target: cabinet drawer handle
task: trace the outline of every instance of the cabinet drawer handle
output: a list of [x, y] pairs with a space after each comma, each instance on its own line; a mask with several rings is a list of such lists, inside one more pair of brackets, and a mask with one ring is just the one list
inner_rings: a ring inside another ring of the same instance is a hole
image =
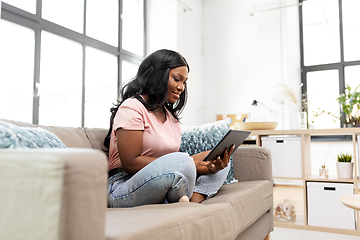
[[336, 191], [336, 188], [334, 187], [324, 187], [324, 190], [329, 191]]
[[284, 143], [284, 140], [276, 140], [276, 143]]

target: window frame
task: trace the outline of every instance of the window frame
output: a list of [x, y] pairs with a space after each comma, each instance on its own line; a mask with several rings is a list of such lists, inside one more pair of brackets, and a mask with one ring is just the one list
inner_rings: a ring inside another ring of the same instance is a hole
[[[344, 93], [345, 89], [345, 67], [352, 66], [360, 65], [360, 60], [352, 61], [345, 61], [344, 58], [343, 22], [342, 19], [342, 0], [337, 0], [339, 5], [339, 23], [340, 45], [340, 62], [336, 63], [325, 64], [321, 64], [309, 66], [304, 66], [304, 57], [303, 24], [303, 13], [302, 8], [303, 2], [307, 1], [309, 0], [299, 0], [299, 12], [300, 46], [300, 51], [301, 73], [301, 83], [303, 84], [301, 90], [303, 94], [307, 92], [307, 76], [306, 78], [308, 72], [330, 70], [338, 70], [339, 74], [339, 94]], [[340, 127], [344, 127], [344, 125], [340, 120]], [[341, 109], [339, 104], [340, 111]]]
[[81, 98], [82, 100], [81, 127], [84, 127], [85, 119], [85, 75], [86, 53], [85, 48], [88, 46], [111, 54], [116, 56], [118, 69], [117, 74], [117, 82], [118, 92], [122, 82], [122, 68], [121, 63], [123, 59], [134, 64], [140, 65], [145, 56], [146, 50], [146, 1], [144, 0], [143, 9], [144, 30], [143, 49], [143, 55], [138, 55], [122, 49], [122, 21], [121, 17], [123, 8], [123, 0], [119, 0], [119, 14], [118, 18], [119, 22], [118, 41], [118, 46], [114, 46], [90, 37], [86, 35], [86, 8], [87, 0], [84, 0], [84, 11], [83, 34], [56, 24], [42, 18], [42, 0], [36, 0], [36, 14], [33, 14], [4, 2], [1, 2], [1, 19], [8, 21], [33, 30], [35, 35], [34, 58], [33, 98], [32, 121], [33, 124], [39, 124], [39, 96], [38, 87], [40, 83], [40, 62], [41, 40], [41, 32], [46, 31], [73, 41], [80, 43], [82, 46], [82, 94]]

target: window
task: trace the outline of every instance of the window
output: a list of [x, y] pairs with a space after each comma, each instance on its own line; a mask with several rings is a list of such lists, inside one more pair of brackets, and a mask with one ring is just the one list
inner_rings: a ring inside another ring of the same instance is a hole
[[[338, 70], [326, 70], [322, 71], [312, 71], [307, 73], [308, 91], [308, 101], [311, 103], [308, 108], [308, 112], [313, 114], [309, 116], [310, 122], [310, 126], [318, 128], [330, 129], [339, 127], [339, 122], [336, 118], [334, 121], [329, 121], [329, 116], [325, 114], [321, 114], [320, 115], [321, 110], [325, 109], [335, 115], [339, 115], [339, 108], [338, 103], [334, 100], [334, 96], [337, 96], [339, 92], [338, 77]], [[314, 119], [314, 114], [320, 114], [319, 116]], [[321, 97], [318, 97], [320, 93]], [[320, 105], [321, 109], [318, 109]]]
[[[112, 103], [116, 103], [117, 89], [117, 59], [115, 56], [88, 46], [86, 49], [85, 80], [85, 126], [90, 127], [98, 127], [103, 125], [103, 123], [109, 124], [109, 108], [103, 106], [112, 106]], [[126, 71], [126, 69], [122, 67], [122, 72]]]
[[39, 91], [39, 124], [46, 125], [62, 125], [75, 127], [81, 125], [81, 114], [82, 82], [82, 45], [76, 42], [44, 31], [42, 31], [41, 39], [40, 84], [38, 85]]
[[124, 85], [128, 82], [133, 78], [134, 78], [137, 72], [138, 65], [137, 67], [137, 65], [125, 60], [123, 60], [122, 63], [122, 69], [123, 67], [122, 76], [123, 81], [122, 84]]
[[124, 12], [122, 13], [123, 27], [123, 31], [124, 35], [122, 43], [125, 50], [139, 54], [141, 54], [144, 50], [144, 45], [142, 40], [144, 37], [144, 22], [142, 18], [144, 15], [143, 6], [141, 2], [135, 1], [124, 1], [123, 6]]
[[28, 12], [34, 14], [36, 13], [36, 4], [37, 0], [2, 0], [2, 2], [4, 2]]
[[6, 34], [2, 34], [0, 38], [0, 110], [0, 118], [19, 120], [30, 122], [32, 121], [33, 90], [34, 64], [34, 31], [32, 30], [0, 19], [0, 30], [8, 33]]
[[342, 0], [342, 9], [343, 13], [342, 16], [344, 32], [343, 36], [344, 40], [344, 57], [345, 61], [353, 61], [360, 60], [360, 44], [359, 46], [360, 38], [360, 17], [359, 13], [360, 5], [360, 1], [356, 0]]
[[[344, 92], [345, 87], [349, 84], [353, 89], [360, 84], [360, 48], [359, 44], [360, 38], [360, 16], [357, 11], [360, 7], [360, 1], [356, 0], [300, 0], [300, 30], [302, 81], [303, 85], [302, 92], [308, 94], [308, 116], [310, 125], [315, 128], [335, 128], [341, 127], [341, 122], [331, 115], [340, 116], [340, 107], [336, 100], [340, 93]], [[332, 113], [330, 114], [320, 114], [320, 116], [314, 117], [323, 111]]]
[[4, 118], [46, 125], [57, 125], [77, 127], [108, 127], [111, 107], [116, 101], [119, 88], [122, 84], [135, 76], [138, 67], [144, 57], [145, 48], [144, 39], [144, 0], [111, 0], [107, 1], [81, 0], [3, 0], [0, 27], [1, 36], [0, 41], [0, 118]]
[[[42, 0], [42, 18], [49, 21], [62, 26], [69, 29], [82, 33], [83, 32], [83, 28], [84, 0], [60, 0], [62, 1], [56, 0]], [[67, 13], [65, 18], [64, 13]]]
[[[94, 0], [87, 0], [87, 18], [86, 31], [87, 35], [91, 37], [99, 40], [111, 45], [116, 46], [118, 45], [118, 36], [119, 20], [118, 1], [108, 1], [104, 5], [104, 1]], [[133, 52], [142, 56], [144, 52]], [[138, 20], [143, 22], [143, 17]], [[144, 42], [144, 37], [139, 41]], [[137, 2], [136, 0], [132, 0], [131, 2]], [[123, 1], [127, 2], [128, 0]]]

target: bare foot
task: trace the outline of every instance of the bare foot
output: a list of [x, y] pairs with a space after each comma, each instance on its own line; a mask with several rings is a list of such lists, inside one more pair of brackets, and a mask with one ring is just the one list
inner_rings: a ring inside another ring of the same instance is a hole
[[190, 202], [200, 203], [205, 200], [205, 195], [203, 195], [199, 193], [194, 192], [190, 200]]

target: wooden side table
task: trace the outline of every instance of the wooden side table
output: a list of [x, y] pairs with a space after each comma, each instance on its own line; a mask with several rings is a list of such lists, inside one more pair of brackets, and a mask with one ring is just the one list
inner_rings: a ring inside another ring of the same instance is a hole
[[352, 195], [349, 195], [341, 197], [340, 200], [344, 205], [353, 209], [360, 211], [360, 194], [356, 194]]

